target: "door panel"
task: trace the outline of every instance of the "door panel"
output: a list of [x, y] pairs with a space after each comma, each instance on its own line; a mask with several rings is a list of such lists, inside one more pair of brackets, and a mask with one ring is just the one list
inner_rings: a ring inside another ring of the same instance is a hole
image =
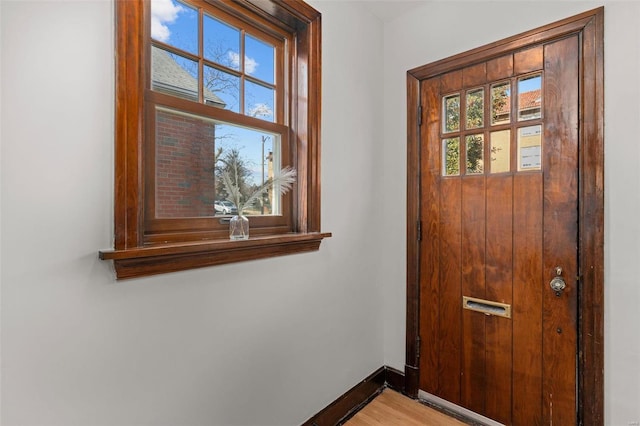
[[[418, 261], [420, 273], [419, 281], [420, 291], [419, 306], [420, 318], [418, 319], [422, 342], [430, 342], [426, 347], [423, 343], [419, 349], [420, 355], [420, 374], [419, 387], [429, 393], [437, 394], [439, 385], [439, 363], [440, 341], [439, 322], [440, 304], [432, 301], [439, 301], [440, 287], [440, 269], [431, 266], [439, 264], [440, 254], [440, 198], [438, 182], [440, 171], [440, 161], [441, 155], [440, 144], [432, 144], [427, 151], [426, 145], [421, 146], [419, 150], [427, 154], [420, 155], [421, 183], [420, 209], [425, 219], [421, 221], [425, 234], [430, 237], [421, 240], [421, 254]], [[439, 140], [440, 118], [440, 108], [426, 108], [426, 119], [422, 129], [427, 136], [423, 140]], [[440, 101], [440, 78], [436, 77], [425, 81], [421, 85], [421, 99], [428, 105], [438, 105]]]
[[461, 237], [461, 211], [460, 207], [461, 179], [451, 179], [441, 183], [440, 188], [440, 229], [443, 236], [440, 240], [440, 257], [439, 326], [439, 338], [440, 342], [439, 355], [439, 379], [438, 394], [443, 398], [455, 403], [460, 403], [460, 391], [459, 368], [461, 360], [461, 336], [462, 326], [459, 320], [461, 313], [461, 297], [460, 280], [462, 253], [460, 241]]
[[578, 184], [578, 74], [577, 37], [572, 37], [545, 46], [545, 106], [546, 122], [544, 139], [548, 141], [544, 179], [544, 268], [547, 282], [553, 278], [553, 270], [558, 266], [563, 267], [563, 276], [568, 285], [560, 297], [549, 291], [543, 292], [543, 342], [544, 376], [543, 389], [545, 418], [552, 418], [555, 424], [572, 424], [575, 420], [576, 405], [575, 392], [576, 387], [577, 299], [577, 246], [578, 212], [577, 200]]
[[[486, 300], [512, 305], [512, 256], [513, 252], [512, 241], [512, 175], [492, 175], [487, 178], [486, 202], [487, 218], [486, 222], [487, 236], [485, 244], [487, 254], [485, 264], [486, 288]], [[512, 359], [511, 355], [512, 339], [512, 319], [496, 316], [488, 316], [478, 313], [486, 317], [485, 374], [486, 381], [484, 389], [486, 407], [484, 415], [503, 423], [508, 423], [511, 416], [510, 396], [511, 392], [511, 375]], [[465, 349], [465, 355], [473, 357], [474, 353]]]
[[542, 302], [545, 289], [542, 270], [542, 258], [543, 190], [541, 174], [519, 174], [514, 177], [514, 228], [519, 230], [514, 236], [514, 277], [513, 300], [513, 380], [515, 384], [513, 391], [513, 424], [542, 424], [542, 315]]
[[[485, 191], [485, 178], [474, 178], [463, 181], [462, 206], [462, 219], [463, 227], [462, 244], [464, 248], [462, 278], [462, 294], [485, 299], [485, 278], [483, 266], [485, 262], [486, 210]], [[466, 351], [476, 355], [463, 357], [461, 380], [462, 384], [461, 405], [477, 412], [485, 412], [485, 399], [482, 394], [473, 390], [483, 388], [485, 384], [485, 315], [480, 313], [464, 309], [462, 314], [463, 332], [463, 346]]]
[[[433, 77], [421, 82], [421, 103], [426, 106], [426, 123], [421, 127], [420, 222], [424, 225], [425, 237], [420, 243], [420, 389], [504, 424], [576, 424], [577, 287], [574, 280], [578, 273], [578, 81], [579, 77], [578, 36], [572, 36]], [[466, 91], [484, 89], [484, 127], [466, 131]], [[462, 309], [463, 296], [505, 304], [511, 308], [511, 317]], [[460, 97], [459, 131], [443, 129], [442, 97], [457, 93]], [[510, 130], [508, 165], [494, 166], [497, 156], [491, 144], [492, 131]], [[500, 99], [500, 106], [494, 106], [490, 96], [491, 84], [509, 80], [511, 91]], [[533, 72], [541, 74], [542, 90], [518, 84], [518, 79]], [[548, 285], [560, 266], [568, 288], [557, 294]], [[466, 136], [482, 135], [485, 144], [478, 152], [465, 149]], [[460, 150], [450, 157], [443, 149], [443, 140], [459, 136]], [[491, 125], [490, 114], [497, 112], [511, 118], [506, 124]], [[461, 173], [445, 172], [445, 164], [456, 163]], [[520, 97], [516, 90], [520, 85], [524, 94]]]

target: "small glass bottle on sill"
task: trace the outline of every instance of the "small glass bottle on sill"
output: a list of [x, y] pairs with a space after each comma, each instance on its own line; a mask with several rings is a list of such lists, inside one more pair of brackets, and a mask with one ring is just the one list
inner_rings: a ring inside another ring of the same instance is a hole
[[231, 240], [247, 240], [249, 237], [249, 219], [245, 216], [240, 214], [234, 216], [230, 219], [229, 226], [229, 235]]

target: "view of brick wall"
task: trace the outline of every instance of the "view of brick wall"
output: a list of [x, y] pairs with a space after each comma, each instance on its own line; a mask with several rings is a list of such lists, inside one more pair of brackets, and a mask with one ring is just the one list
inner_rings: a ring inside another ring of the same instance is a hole
[[214, 169], [215, 165], [214, 153], [215, 147], [215, 124], [200, 119], [158, 110], [156, 117], [156, 198], [155, 202], [156, 216], [164, 218], [214, 216], [215, 185]]

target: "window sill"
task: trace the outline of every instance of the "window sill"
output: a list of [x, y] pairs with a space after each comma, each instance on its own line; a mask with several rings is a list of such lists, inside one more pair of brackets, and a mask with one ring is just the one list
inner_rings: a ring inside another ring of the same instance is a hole
[[331, 233], [294, 233], [271, 236], [264, 236], [251, 238], [243, 241], [234, 241], [226, 240], [163, 244], [120, 250], [105, 250], [99, 252], [99, 258], [103, 260], [113, 260], [117, 279], [132, 278], [229, 263], [314, 251], [318, 250], [322, 239], [331, 237]]

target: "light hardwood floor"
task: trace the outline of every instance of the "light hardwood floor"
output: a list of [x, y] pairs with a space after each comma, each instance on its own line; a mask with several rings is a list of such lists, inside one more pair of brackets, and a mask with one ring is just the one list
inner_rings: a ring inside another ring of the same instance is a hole
[[346, 426], [458, 426], [467, 424], [450, 417], [440, 412], [389, 389], [385, 389], [382, 393], [367, 405], [353, 417], [344, 424]]

